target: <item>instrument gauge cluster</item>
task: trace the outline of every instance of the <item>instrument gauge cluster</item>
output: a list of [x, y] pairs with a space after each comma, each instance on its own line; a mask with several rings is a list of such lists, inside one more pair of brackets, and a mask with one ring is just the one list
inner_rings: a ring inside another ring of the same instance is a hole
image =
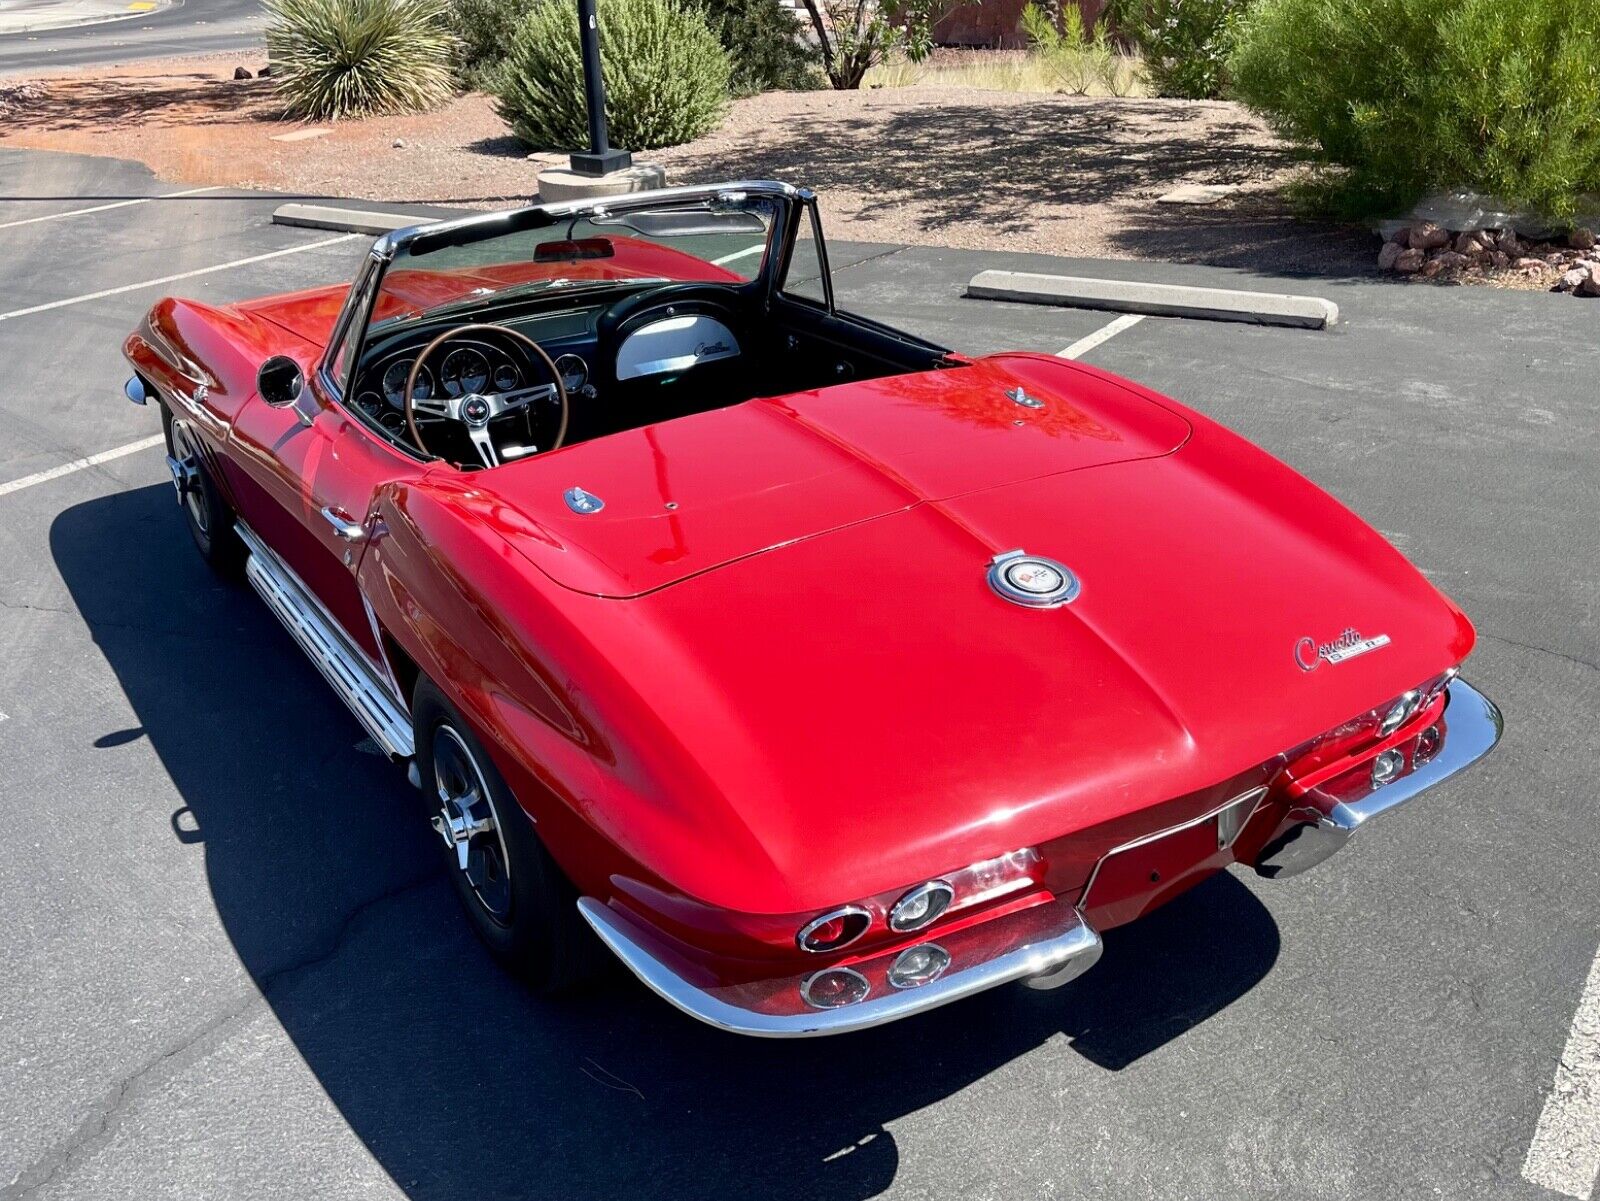
[[[394, 409], [399, 410], [403, 407], [406, 382], [414, 362], [408, 358], [395, 361], [384, 372], [381, 380], [384, 397]], [[418, 373], [413, 392], [414, 398], [425, 400], [435, 396], [433, 377], [426, 365]]]
[[579, 392], [588, 381], [589, 373], [588, 364], [580, 355], [565, 352], [554, 360], [554, 366], [561, 377], [563, 386], [568, 394]]
[[492, 370], [487, 356], [475, 346], [464, 345], [448, 352], [442, 361], [440, 369], [440, 382], [445, 392], [452, 397], [474, 394], [481, 394], [487, 390], [490, 382]]

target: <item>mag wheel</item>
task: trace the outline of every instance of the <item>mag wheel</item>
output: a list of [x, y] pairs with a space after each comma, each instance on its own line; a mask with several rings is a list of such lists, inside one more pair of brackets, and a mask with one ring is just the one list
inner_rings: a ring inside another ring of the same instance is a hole
[[423, 807], [446, 871], [476, 933], [503, 966], [540, 992], [561, 991], [591, 978], [604, 961], [604, 951], [577, 911], [577, 892], [548, 853], [528, 817], [468, 724], [431, 681], [420, 680], [413, 706]]
[[200, 438], [188, 421], [175, 417], [163, 406], [162, 411], [169, 472], [192, 539], [204, 559], [216, 570], [225, 575], [237, 574], [244, 560], [244, 548], [234, 531], [232, 513], [218, 491], [205, 464]]
[[458, 730], [446, 721], [436, 726], [432, 740], [432, 784], [438, 809], [431, 817], [431, 826], [455, 857], [455, 865], [471, 895], [486, 919], [501, 927], [509, 925], [512, 917], [511, 864], [499, 815], [484, 774]]

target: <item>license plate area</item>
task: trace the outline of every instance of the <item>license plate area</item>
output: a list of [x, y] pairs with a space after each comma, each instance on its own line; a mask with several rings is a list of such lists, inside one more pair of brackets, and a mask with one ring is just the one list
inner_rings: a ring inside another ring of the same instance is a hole
[[1087, 913], [1092, 909], [1103, 926], [1130, 921], [1157, 904], [1233, 860], [1233, 844], [1266, 793], [1266, 788], [1257, 788], [1192, 821], [1133, 840], [1109, 851], [1097, 864], [1079, 901], [1079, 909]]

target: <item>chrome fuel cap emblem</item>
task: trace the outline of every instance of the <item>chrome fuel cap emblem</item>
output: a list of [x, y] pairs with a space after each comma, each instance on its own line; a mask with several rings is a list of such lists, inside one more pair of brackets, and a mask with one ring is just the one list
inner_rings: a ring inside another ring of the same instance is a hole
[[1071, 570], [1055, 560], [1028, 554], [1019, 549], [995, 556], [988, 566], [987, 579], [991, 589], [1004, 599], [1026, 607], [1053, 608], [1069, 603], [1077, 597], [1081, 589], [1080, 581]]
[[564, 500], [569, 509], [578, 514], [592, 514], [600, 511], [605, 506], [603, 499], [581, 487], [575, 486], [564, 492]]

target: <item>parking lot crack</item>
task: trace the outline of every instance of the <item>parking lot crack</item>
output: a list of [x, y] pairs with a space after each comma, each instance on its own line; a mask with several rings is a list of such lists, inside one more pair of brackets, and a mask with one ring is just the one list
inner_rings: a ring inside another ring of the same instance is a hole
[[121, 1119], [138, 1098], [176, 1070], [210, 1054], [226, 1029], [239, 1023], [261, 1005], [269, 1002], [274, 990], [337, 957], [362, 922], [371, 912], [438, 880], [437, 871], [403, 881], [356, 905], [323, 939], [295, 960], [258, 978], [256, 988], [240, 995], [233, 1003], [176, 1042], [159, 1051], [113, 1085], [71, 1134], [28, 1164], [0, 1191], [0, 1201], [23, 1201], [38, 1194], [113, 1137]]
[[1508, 646], [1526, 650], [1560, 659], [1592, 671], [1600, 672], [1600, 664], [1590, 660], [1546, 647], [1518, 641], [1480, 630], [1480, 637]]

